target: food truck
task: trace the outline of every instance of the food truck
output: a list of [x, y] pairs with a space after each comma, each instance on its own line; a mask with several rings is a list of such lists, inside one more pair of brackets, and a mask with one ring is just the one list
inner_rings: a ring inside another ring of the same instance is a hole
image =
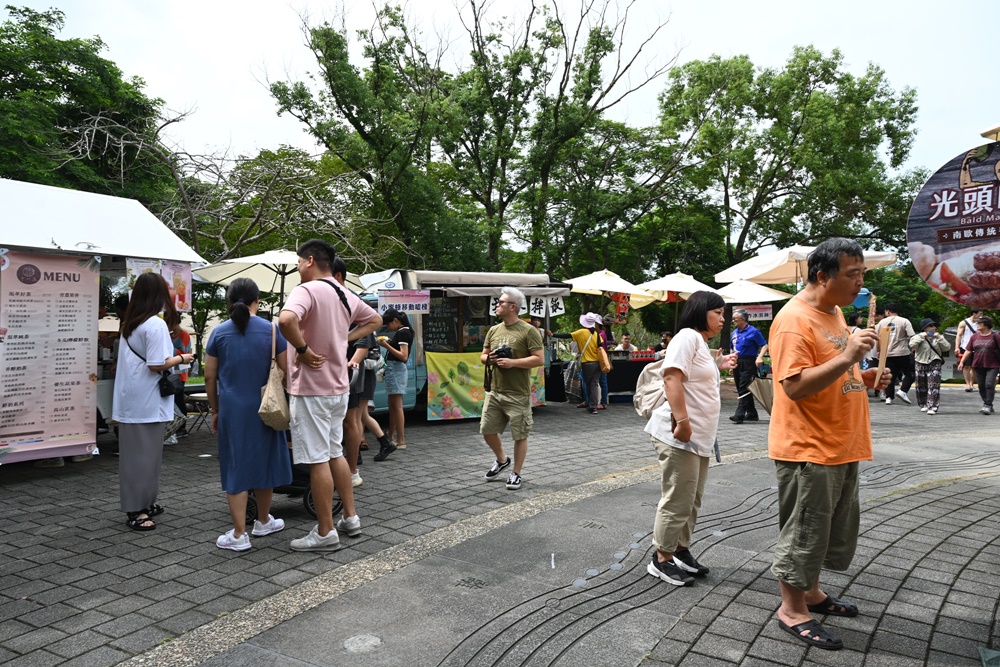
[[[408, 270], [392, 269], [361, 276], [360, 281], [366, 287], [361, 296], [381, 314], [391, 306], [406, 313], [414, 333], [414, 342], [408, 362], [407, 394], [403, 398], [404, 410], [426, 407], [428, 420], [460, 419], [480, 416], [485, 394], [483, 387], [485, 370], [479, 359], [486, 333], [496, 322], [494, 306], [503, 286], [513, 286], [524, 292], [527, 302], [521, 312], [522, 316], [552, 317], [564, 313], [563, 298], [569, 295], [570, 285], [551, 281], [546, 274], [494, 273]], [[532, 404], [539, 405], [545, 402], [545, 371], [552, 359], [546, 349], [546, 365], [534, 371], [532, 383]], [[388, 409], [384, 382], [376, 385], [375, 409], [378, 413]], [[392, 332], [384, 327], [376, 333], [392, 337]]]
[[36, 459], [87, 454], [96, 451], [97, 411], [110, 420], [113, 385], [111, 345], [99, 349], [100, 335], [115, 339], [118, 330], [105, 319], [99, 324], [101, 281], [112, 280], [126, 289], [130, 274], [153, 270], [166, 276], [179, 311], [190, 310], [191, 263], [205, 261], [137, 201], [9, 180], [0, 180], [0, 201], [5, 202], [0, 217], [0, 464]]

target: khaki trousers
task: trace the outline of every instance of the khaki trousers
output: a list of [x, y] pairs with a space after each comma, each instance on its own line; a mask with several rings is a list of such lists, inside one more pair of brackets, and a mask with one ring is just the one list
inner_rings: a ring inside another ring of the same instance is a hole
[[658, 455], [661, 468], [661, 496], [654, 521], [653, 544], [659, 551], [673, 553], [680, 547], [689, 547], [701, 504], [709, 466], [709, 458], [700, 456], [692, 452], [672, 446], [655, 438], [651, 438]]

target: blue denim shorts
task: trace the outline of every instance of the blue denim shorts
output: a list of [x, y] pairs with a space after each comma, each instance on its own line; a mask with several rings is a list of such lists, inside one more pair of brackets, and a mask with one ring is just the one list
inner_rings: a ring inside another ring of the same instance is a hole
[[386, 391], [387, 395], [400, 394], [405, 394], [407, 389], [407, 366], [405, 363], [393, 361], [387, 361], [385, 375]]

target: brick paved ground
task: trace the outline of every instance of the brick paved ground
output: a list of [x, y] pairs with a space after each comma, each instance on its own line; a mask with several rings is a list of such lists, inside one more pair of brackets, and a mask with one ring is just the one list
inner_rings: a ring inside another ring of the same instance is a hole
[[[0, 663], [15, 665], [105, 665], [120, 662], [310, 578], [465, 519], [656, 463], [639, 421], [629, 405], [617, 405], [594, 417], [563, 403], [538, 409], [521, 491], [515, 493], [481, 479], [491, 459], [474, 423], [411, 423], [407, 430], [410, 448], [377, 465], [367, 455], [357, 499], [365, 535], [337, 553], [324, 555], [290, 552], [288, 540], [307, 531], [313, 523], [298, 499], [276, 496], [273, 512], [289, 525], [284, 533], [253, 540], [254, 549], [240, 554], [216, 549], [213, 540], [230, 526], [225, 501], [219, 485], [213, 438], [204, 430], [166, 449], [159, 502], [167, 508], [155, 531], [140, 534], [127, 529], [117, 506], [117, 461], [109, 455], [55, 469], [39, 470], [26, 463], [0, 467]], [[948, 388], [940, 415], [928, 418], [913, 406], [872, 404], [875, 438], [885, 442], [995, 429], [993, 418], [975, 414], [976, 396]], [[766, 447], [766, 423], [735, 426], [725, 418], [736, 405], [727, 390], [720, 439], [724, 455], [753, 459]], [[105, 450], [115, 442], [109, 435], [99, 443]]]

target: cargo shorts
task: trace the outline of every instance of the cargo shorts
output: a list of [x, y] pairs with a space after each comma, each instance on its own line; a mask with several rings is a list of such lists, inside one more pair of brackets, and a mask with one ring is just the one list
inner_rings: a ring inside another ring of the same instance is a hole
[[481, 416], [480, 431], [482, 435], [502, 434], [509, 422], [512, 437], [515, 441], [527, 439], [532, 429], [533, 423], [530, 394], [505, 394], [493, 392], [487, 392]]
[[860, 511], [858, 497], [858, 462], [835, 465], [824, 465], [808, 462], [776, 461], [779, 501], [779, 538], [774, 550], [772, 573], [780, 580], [801, 590], [809, 590], [817, 580], [821, 569], [846, 570], [850, 565], [856, 549], [860, 522]]

